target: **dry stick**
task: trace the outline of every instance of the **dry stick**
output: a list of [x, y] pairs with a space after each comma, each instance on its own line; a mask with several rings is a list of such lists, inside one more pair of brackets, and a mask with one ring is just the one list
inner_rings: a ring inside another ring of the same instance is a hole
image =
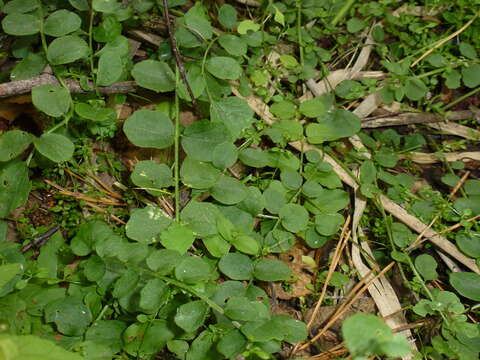
[[47, 231], [43, 234], [34, 239], [33, 242], [30, 243], [26, 245], [21, 248], [21, 253], [24, 253], [28, 251], [32, 248], [39, 248], [45, 244], [51, 236], [55, 234], [60, 228], [60, 226], [56, 226], [51, 229]]
[[44, 179], [44, 183], [45, 182], [58, 190], [60, 194], [73, 197], [80, 200], [97, 203], [102, 203], [106, 205], [120, 206], [124, 206], [126, 205], [122, 203], [115, 200], [113, 200], [105, 198], [95, 198], [85, 195], [67, 190], [59, 185], [47, 179]]
[[400, 154], [399, 157], [401, 159], [408, 159], [415, 163], [422, 164], [431, 164], [444, 161], [448, 162], [461, 161], [480, 161], [480, 152], [457, 152], [445, 153], [440, 156], [433, 153], [410, 152], [409, 154]]
[[458, 30], [445, 38], [437, 42], [433, 47], [429, 49], [423, 54], [415, 61], [411, 64], [411, 67], [414, 67], [416, 65], [423, 59], [429, 55], [435, 50], [453, 38], [461, 33], [467, 28], [475, 21], [479, 14], [477, 12], [477, 14]]
[[110, 213], [106, 210], [90, 202], [86, 202], [85, 205], [90, 207], [100, 212], [108, 215], [118, 223], [123, 225], [127, 224], [125, 222], [113, 214]]
[[[418, 236], [415, 241], [406, 248], [405, 251], [408, 252], [412, 250], [416, 247], [423, 237], [426, 231], [428, 231], [435, 223], [440, 217], [440, 215], [436, 215], [428, 225]], [[462, 177], [455, 187], [452, 189], [448, 198], [447, 201], [450, 201], [455, 195], [469, 177], [470, 173], [468, 170]]]
[[343, 250], [347, 242], [348, 234], [345, 237], [350, 221], [350, 216], [348, 216], [347, 220], [344, 225], [340, 236], [339, 241], [334, 253], [331, 264], [328, 271], [326, 278], [324, 282], [320, 296], [317, 302], [313, 312], [309, 321], [307, 324], [307, 328], [310, 329], [316, 317], [322, 302], [326, 293], [327, 288], [330, 280], [337, 266]]
[[[318, 334], [316, 335], [306, 343], [299, 348], [299, 350], [303, 350], [309, 346], [313, 342], [319, 339], [335, 322], [341, 316], [345, 313], [348, 309], [368, 288], [374, 281], [383, 275], [395, 265], [395, 262], [391, 262], [390, 264], [386, 266], [383, 270], [372, 278], [365, 284], [361, 288], [349, 301], [342, 304], [331, 318]], [[367, 277], [362, 280], [359, 284], [363, 282]]]
[[183, 81], [186, 87], [192, 102], [195, 109], [196, 107], [196, 101], [192, 90], [188, 81], [185, 68], [178, 49], [176, 40], [172, 25], [170, 21], [169, 8], [168, 4], [168, 0], [163, 0], [165, 21], [167, 25], [169, 35], [173, 52], [175, 57], [176, 63]]
[[[28, 79], [14, 81], [0, 84], [0, 98], [4, 98], [12, 96], [30, 93], [32, 88], [42, 85], [61, 85], [55, 76], [47, 73]], [[97, 87], [97, 89], [100, 93], [104, 94], [127, 93], [136, 91], [138, 87], [134, 81], [127, 81], [125, 82], [119, 82], [106, 87]], [[84, 90], [76, 80], [65, 80], [65, 83], [71, 93], [81, 93], [94, 92], [93, 84], [89, 82], [89, 86], [93, 89], [90, 91]]]
[[463, 110], [444, 114], [446, 115], [423, 113], [414, 113], [410, 112], [398, 114], [390, 114], [379, 117], [364, 118], [361, 124], [362, 128], [373, 128], [391, 126], [397, 126], [415, 124], [420, 124], [439, 123], [447, 121], [456, 121], [480, 117], [480, 110]]

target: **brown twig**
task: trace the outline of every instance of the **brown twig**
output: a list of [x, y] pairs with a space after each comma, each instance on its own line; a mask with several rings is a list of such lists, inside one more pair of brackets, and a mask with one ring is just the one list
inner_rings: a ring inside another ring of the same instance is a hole
[[172, 50], [174, 54], [176, 62], [178, 68], [183, 81], [186, 87], [192, 102], [195, 109], [196, 107], [196, 101], [192, 90], [188, 81], [185, 68], [180, 54], [178, 49], [173, 27], [170, 20], [169, 8], [168, 4], [168, 0], [163, 0], [165, 21], [167, 25], [168, 33], [170, 38]]
[[113, 214], [110, 213], [106, 210], [90, 202], [86, 202], [85, 205], [90, 207], [97, 211], [108, 215], [114, 220], [118, 223], [123, 225], [127, 224], [125, 222]]
[[[30, 92], [32, 88], [42, 85], [61, 85], [55, 76], [45, 73], [44, 74], [28, 79], [14, 81], [0, 84], [0, 98], [4, 98], [17, 95], [26, 94]], [[134, 81], [128, 81], [124, 82], [119, 82], [106, 87], [99, 87], [95, 90], [103, 94], [128, 93], [136, 91], [138, 87]], [[94, 92], [93, 84], [89, 82], [89, 86], [92, 90], [88, 91], [83, 89], [77, 81], [68, 79], [64, 81], [71, 93], [81, 93]]]
[[39, 248], [45, 244], [51, 236], [55, 234], [60, 228], [60, 226], [56, 226], [51, 229], [47, 231], [43, 234], [34, 239], [32, 242], [26, 245], [21, 248], [21, 253], [25, 253], [31, 249], [34, 248]]

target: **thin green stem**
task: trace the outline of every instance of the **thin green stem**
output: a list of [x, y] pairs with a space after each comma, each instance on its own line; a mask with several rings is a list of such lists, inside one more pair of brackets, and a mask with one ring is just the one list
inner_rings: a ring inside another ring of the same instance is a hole
[[343, 19], [343, 18], [347, 13], [351, 7], [355, 2], [355, 0], [348, 0], [343, 6], [334, 18], [331, 23], [332, 26], [336, 26], [339, 21]]
[[[180, 130], [179, 102], [178, 92], [175, 92], [174, 116], [175, 118], [175, 131], [174, 154], [175, 159], [174, 168], [175, 194], [175, 219], [178, 223], [180, 220], [180, 194], [179, 187], [180, 189], [179, 170], [179, 152]], [[180, 81], [179, 69], [176, 65], [176, 88], [178, 88]]]
[[304, 64], [304, 52], [302, 36], [301, 22], [301, 18], [302, 0], [297, 0], [296, 4], [297, 8], [297, 21], [296, 25], [297, 29], [297, 34], [299, 50], [300, 62], [302, 68], [303, 70]]
[[96, 81], [96, 79], [94, 69], [94, 60], [93, 39], [93, 27], [95, 12], [92, 6], [90, 8], [90, 15], [89, 24], [88, 37], [90, 52], [89, 60], [92, 79], [95, 87]]
[[470, 97], [471, 96], [475, 95], [476, 93], [480, 92], [480, 87], [477, 87], [475, 88], [469, 92], [457, 98], [453, 101], [451, 103], [447, 104], [443, 107], [442, 106], [442, 110], [447, 110], [452, 107]]
[[191, 287], [177, 280], [164, 276], [160, 275], [155, 272], [134, 264], [120, 262], [124, 265], [136, 271], [145, 273], [151, 276], [159, 279], [164, 281], [169, 284], [186, 291], [199, 298], [209, 305], [213, 309], [221, 314], [225, 313], [224, 312], [223, 308], [203, 294], [199, 293], [198, 291]]

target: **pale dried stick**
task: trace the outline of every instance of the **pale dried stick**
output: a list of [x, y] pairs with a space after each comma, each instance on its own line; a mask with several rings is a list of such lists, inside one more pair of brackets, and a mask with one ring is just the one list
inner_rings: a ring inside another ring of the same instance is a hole
[[444, 44], [449, 41], [453, 38], [457, 36], [470, 26], [477, 18], [478, 16], [478, 12], [477, 14], [458, 30], [441, 40], [436, 43], [416, 60], [411, 64], [411, 68], [412, 67], [416, 66], [419, 62], [429, 55], [435, 50], [440, 47]]

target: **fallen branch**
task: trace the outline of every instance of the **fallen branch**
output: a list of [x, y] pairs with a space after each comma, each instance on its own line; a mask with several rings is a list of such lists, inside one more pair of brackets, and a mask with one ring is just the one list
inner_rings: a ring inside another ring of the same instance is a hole
[[464, 111], [459, 111], [448, 113], [444, 115], [439, 114], [419, 113], [405, 113], [395, 116], [387, 116], [373, 119], [365, 118], [362, 122], [362, 128], [374, 128], [392, 126], [398, 126], [414, 124], [440, 123], [447, 121], [456, 121], [474, 118], [480, 118], [480, 110], [462, 110]]
[[407, 153], [409, 154], [400, 155], [400, 159], [408, 159], [416, 163], [421, 164], [431, 164], [441, 162], [445, 160], [448, 162], [463, 161], [480, 161], [480, 152], [453, 152], [440, 154], [413, 152]]
[[[4, 98], [12, 96], [30, 93], [32, 88], [42, 85], [61, 85], [54, 75], [48, 74], [44, 74], [28, 79], [14, 81], [6, 83], [0, 84], [0, 98]], [[126, 81], [124, 82], [115, 83], [109, 86], [103, 87], [97, 87], [97, 91], [103, 94], [127, 93], [134, 92], [139, 88], [134, 81]], [[78, 81], [66, 79], [65, 82], [71, 93], [81, 93], [94, 92], [93, 83], [88, 82], [88, 86], [93, 90], [84, 90], [80, 85]]]
[[452, 122], [447, 123], [433, 123], [427, 124], [427, 126], [446, 133], [457, 136], [465, 138], [471, 140], [480, 140], [480, 131], [473, 129], [469, 127]]

